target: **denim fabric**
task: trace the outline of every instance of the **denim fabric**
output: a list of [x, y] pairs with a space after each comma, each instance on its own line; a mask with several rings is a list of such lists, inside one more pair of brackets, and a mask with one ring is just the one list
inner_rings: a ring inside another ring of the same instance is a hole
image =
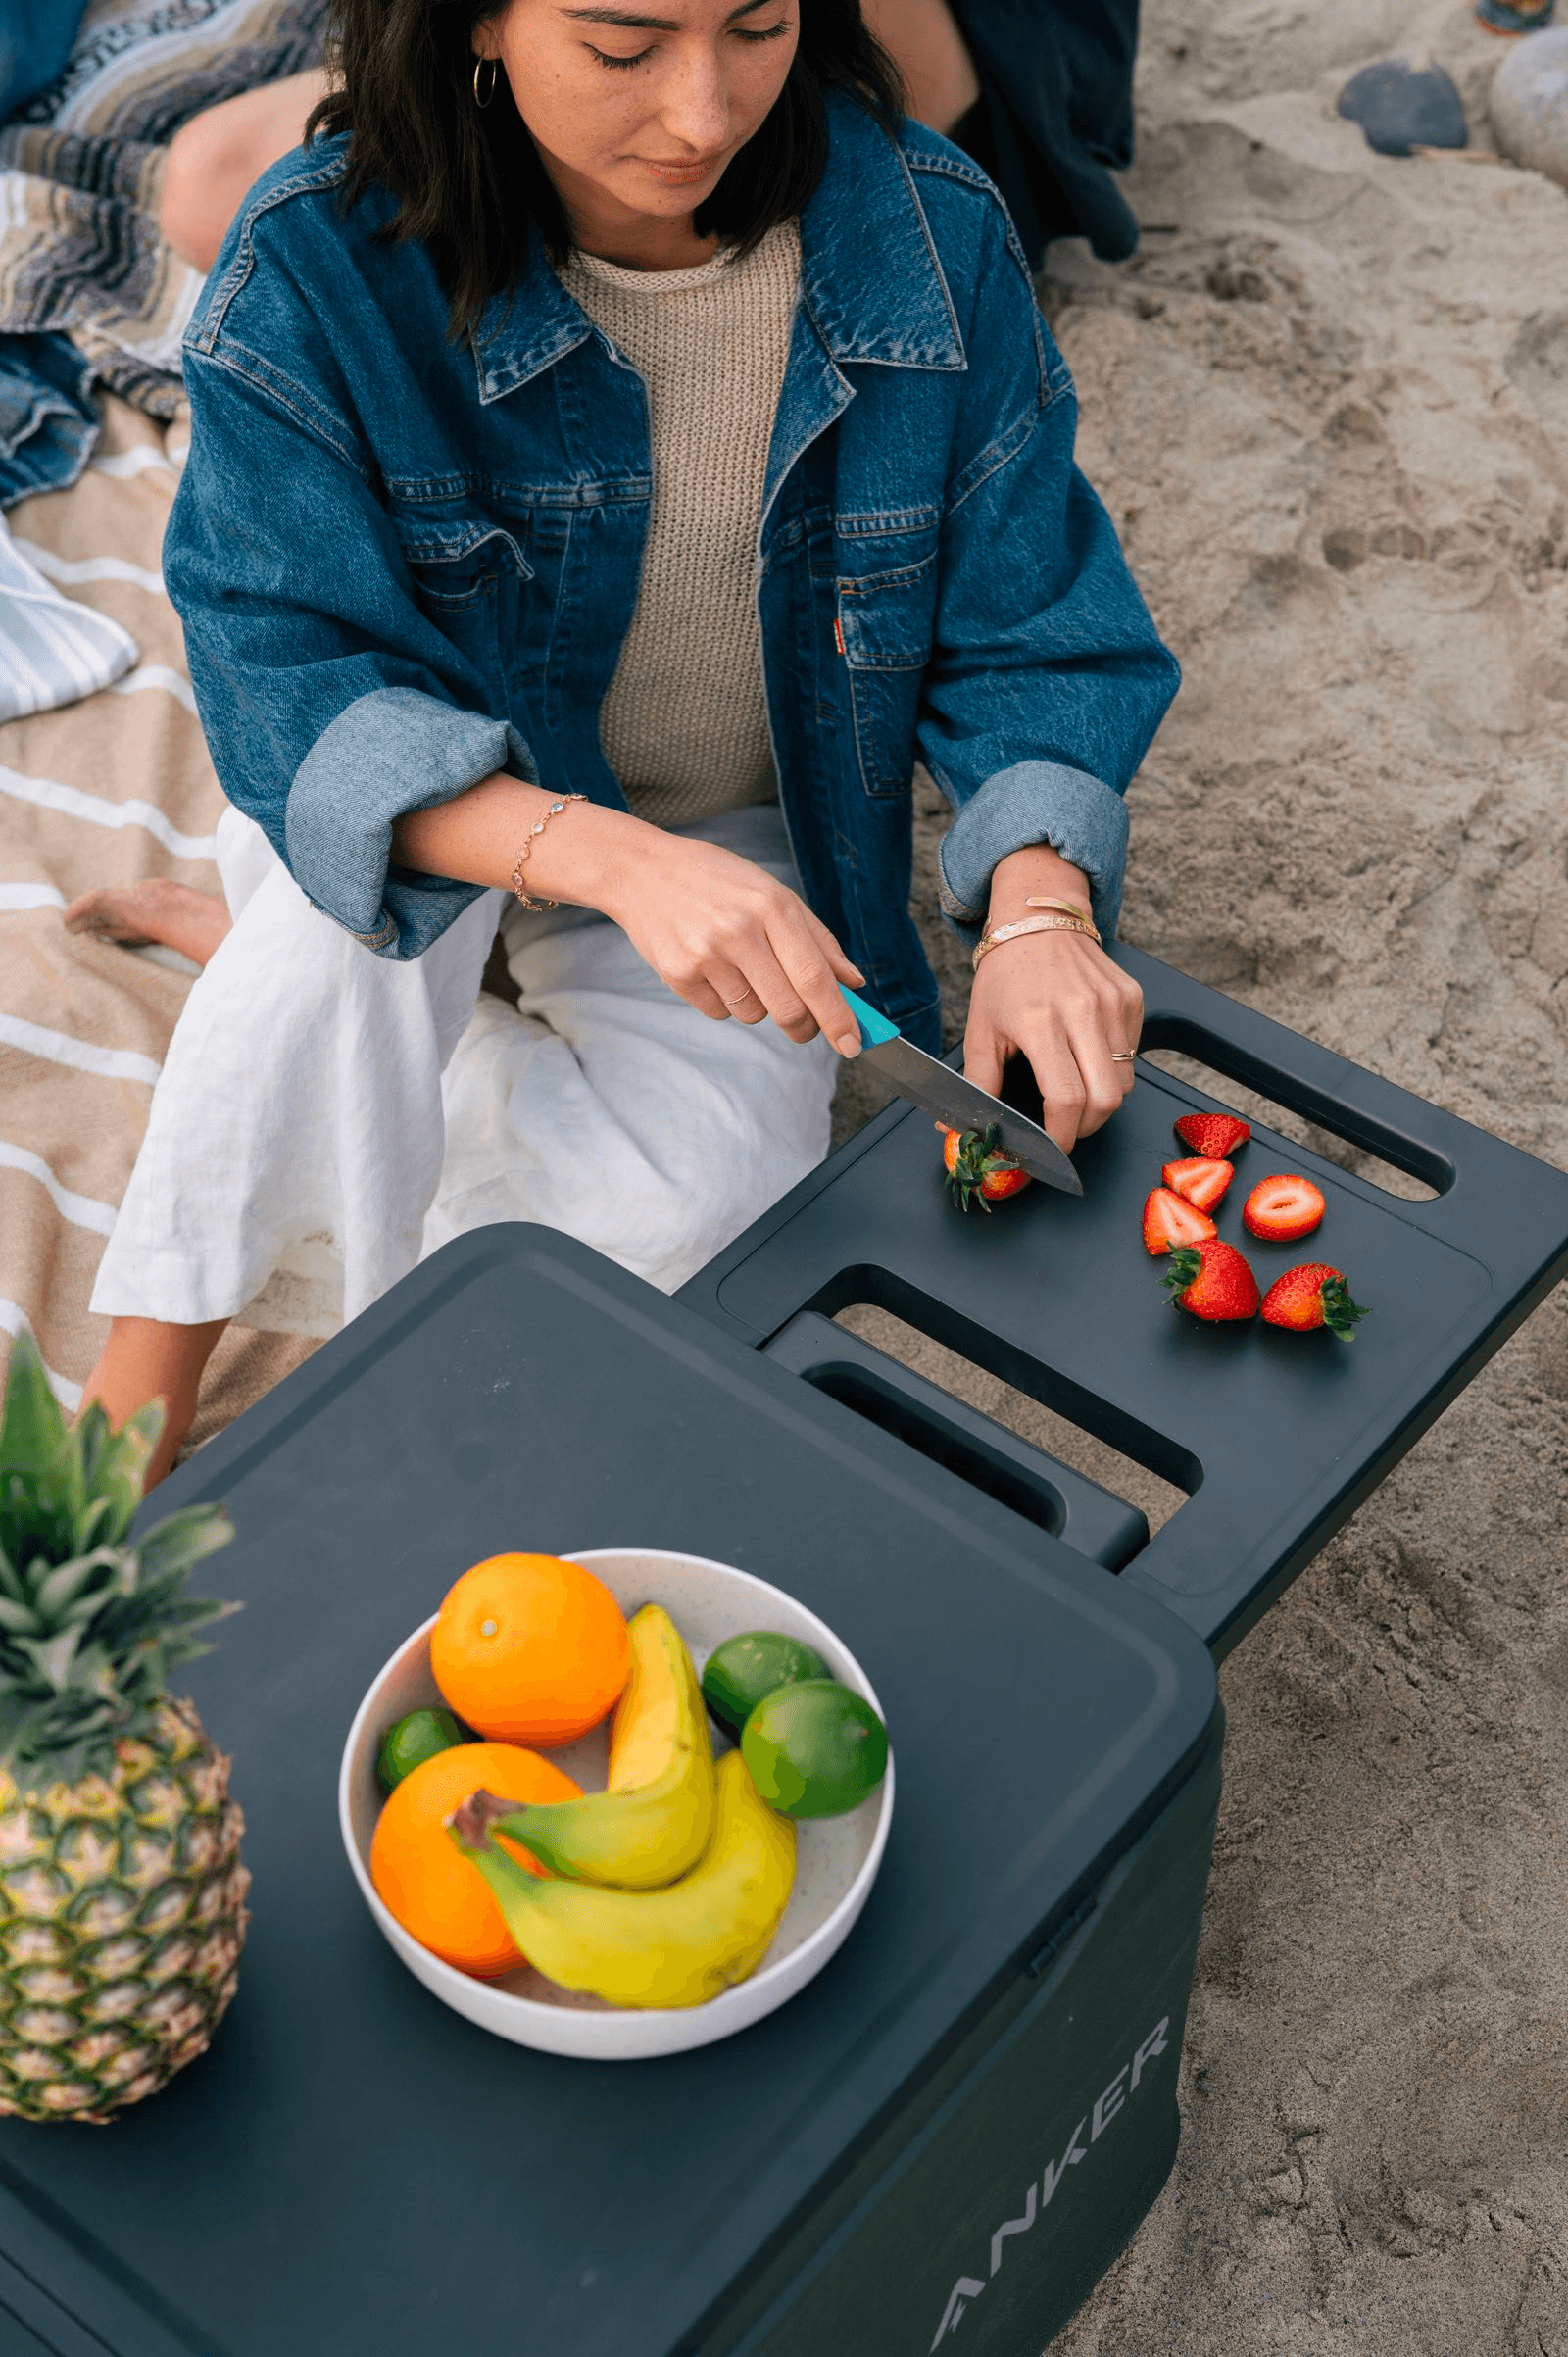
[[0, 335], [0, 509], [8, 508], [33, 493], [64, 488], [76, 481], [100, 433], [97, 408], [90, 392], [94, 368], [66, 337], [52, 334]]
[[[341, 145], [326, 141], [267, 174], [229, 233], [185, 344], [193, 446], [166, 538], [165, 576], [181, 614], [199, 706], [224, 792], [261, 824], [312, 899], [384, 957], [414, 958], [472, 900], [472, 888], [386, 866], [395, 815], [456, 795], [497, 766], [624, 808], [598, 739], [598, 713], [634, 608], [653, 487], [645, 386], [566, 293], [536, 237], [518, 285], [459, 347], [445, 340], [446, 299], [424, 246], [377, 242], [392, 201], [380, 191], [341, 216]], [[1004, 209], [973, 162], [914, 124], [897, 144], [848, 100], [833, 99], [829, 164], [802, 218], [802, 284], [768, 462], [757, 565], [766, 703], [785, 818], [806, 896], [867, 975], [868, 995], [913, 1039], [938, 1042], [938, 992], [909, 914], [912, 766], [921, 757], [961, 818], [946, 866], [953, 918], [972, 922], [998, 858], [1046, 839], [1094, 875], [1101, 908], [1115, 908], [1123, 846], [1108, 807], [1127, 787], [1177, 683], [1099, 502], [1072, 463], [1075, 406], [1066, 368], [1047, 338]]]
[[52, 82], [67, 64], [85, 11], [86, 0], [0, 0], [0, 123]]

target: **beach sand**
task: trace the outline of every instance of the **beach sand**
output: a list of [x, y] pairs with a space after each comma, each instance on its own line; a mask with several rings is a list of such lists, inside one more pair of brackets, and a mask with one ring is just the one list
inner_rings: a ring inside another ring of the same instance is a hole
[[[1081, 459], [1110, 510], [1186, 685], [1134, 789], [1127, 939], [1560, 1166], [1568, 1151], [1568, 193], [1494, 161], [1379, 159], [1333, 103], [1356, 66], [1386, 56], [1436, 57], [1452, 73], [1484, 148], [1486, 84], [1501, 54], [1459, 0], [1145, 0], [1135, 206], [1146, 228], [1139, 258], [1117, 270], [1055, 248], [1044, 299], [1081, 391]], [[1568, 1304], [1560, 1294], [1533, 1318], [1223, 1667], [1227, 1782], [1183, 2065], [1183, 2145], [1171, 2181], [1133, 2243], [1054, 2346], [1054, 2356], [1568, 2357]], [[956, 1008], [963, 962], [933, 928]], [[996, 1412], [998, 1387], [973, 1376], [964, 1387]], [[926, 798], [926, 858], [940, 820]]]

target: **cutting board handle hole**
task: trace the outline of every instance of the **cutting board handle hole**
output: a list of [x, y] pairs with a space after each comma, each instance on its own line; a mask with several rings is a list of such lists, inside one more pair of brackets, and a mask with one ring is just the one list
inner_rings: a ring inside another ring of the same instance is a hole
[[1152, 1014], [1146, 1020], [1140, 1052], [1158, 1069], [1203, 1093], [1216, 1106], [1271, 1130], [1391, 1196], [1408, 1201], [1430, 1201], [1449, 1190], [1456, 1175], [1450, 1162], [1420, 1139], [1404, 1136], [1357, 1108], [1337, 1103], [1327, 1091], [1281, 1070], [1256, 1066], [1244, 1055], [1189, 1019]]

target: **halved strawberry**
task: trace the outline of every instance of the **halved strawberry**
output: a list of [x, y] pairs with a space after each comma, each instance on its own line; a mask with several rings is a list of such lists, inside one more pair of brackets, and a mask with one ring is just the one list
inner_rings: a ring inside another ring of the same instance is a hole
[[1176, 1248], [1196, 1245], [1217, 1234], [1215, 1222], [1199, 1208], [1168, 1188], [1160, 1187], [1148, 1196], [1144, 1212], [1143, 1233], [1146, 1249], [1152, 1256], [1159, 1256]]
[[1251, 1234], [1268, 1241], [1294, 1241], [1313, 1231], [1320, 1223], [1327, 1207], [1321, 1190], [1300, 1175], [1275, 1175], [1262, 1180], [1250, 1193], [1243, 1208], [1243, 1223]]
[[1176, 1305], [1208, 1322], [1248, 1321], [1258, 1312], [1259, 1296], [1255, 1278], [1244, 1255], [1228, 1243], [1215, 1239], [1171, 1253], [1168, 1269], [1162, 1281], [1171, 1288]]
[[1354, 1340], [1354, 1323], [1369, 1312], [1351, 1301], [1344, 1273], [1326, 1264], [1314, 1263], [1294, 1267], [1273, 1283], [1263, 1301], [1261, 1314], [1265, 1322], [1302, 1333], [1325, 1327], [1341, 1341]]
[[1226, 1159], [1196, 1156], [1169, 1162], [1163, 1166], [1161, 1175], [1165, 1187], [1174, 1191], [1201, 1210], [1208, 1211], [1222, 1199], [1234, 1176], [1234, 1166]]
[[976, 1199], [988, 1213], [992, 1202], [1010, 1196], [1029, 1184], [1029, 1174], [999, 1149], [997, 1126], [991, 1125], [984, 1133], [944, 1129], [944, 1159], [948, 1175], [946, 1183], [953, 1200], [966, 1212]]
[[1232, 1115], [1193, 1113], [1180, 1117], [1173, 1124], [1175, 1133], [1195, 1155], [1205, 1158], [1226, 1158], [1248, 1142], [1251, 1133], [1248, 1123]]

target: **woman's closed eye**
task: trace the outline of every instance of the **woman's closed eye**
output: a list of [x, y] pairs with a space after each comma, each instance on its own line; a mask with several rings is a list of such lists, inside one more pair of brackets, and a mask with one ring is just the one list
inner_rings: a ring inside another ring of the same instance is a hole
[[[654, 54], [657, 43], [632, 54], [606, 53], [593, 44], [586, 44], [592, 57], [609, 70], [630, 70]], [[729, 28], [731, 37], [747, 45], [758, 45], [779, 38], [790, 29], [790, 21], [786, 18], [765, 28], [735, 26]]]

